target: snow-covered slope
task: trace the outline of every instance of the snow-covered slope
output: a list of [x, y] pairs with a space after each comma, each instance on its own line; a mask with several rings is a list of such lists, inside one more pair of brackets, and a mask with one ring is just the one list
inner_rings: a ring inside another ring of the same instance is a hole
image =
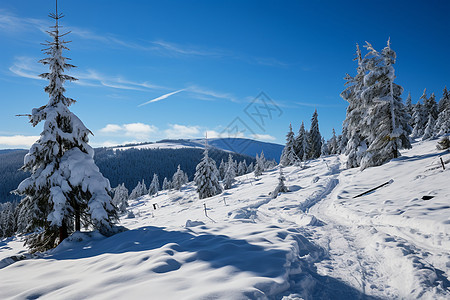
[[[92, 233], [77, 233], [53, 250], [41, 255], [15, 262], [10, 257], [23, 251], [18, 239], [3, 240], [0, 244], [0, 275], [1, 280], [0, 298], [28, 299], [32, 298], [73, 299], [87, 298], [104, 299], [358, 299], [394, 299], [448, 299], [450, 295], [450, 170], [441, 168], [439, 156], [445, 161], [450, 161], [450, 153], [435, 151], [435, 141], [417, 143], [401, 157], [385, 165], [360, 172], [356, 169], [344, 170], [343, 157], [332, 156], [308, 162], [306, 166], [285, 168], [286, 182], [291, 191], [273, 199], [269, 194], [277, 185], [278, 169], [270, 170], [257, 180], [251, 174], [239, 177], [234, 187], [220, 195], [199, 201], [193, 185], [189, 184], [181, 191], [164, 192], [155, 197], [145, 196], [129, 203], [136, 218], [123, 217], [120, 222], [130, 230], [108, 238]], [[391, 183], [361, 197], [352, 197], [392, 179]]]

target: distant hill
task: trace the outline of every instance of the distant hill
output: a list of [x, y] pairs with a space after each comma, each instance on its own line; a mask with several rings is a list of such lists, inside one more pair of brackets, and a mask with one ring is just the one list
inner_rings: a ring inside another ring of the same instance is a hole
[[[143, 143], [95, 149], [95, 160], [104, 176], [109, 179], [112, 187], [114, 187], [123, 182], [130, 191], [135, 187], [138, 180], [145, 179], [147, 186], [151, 181], [154, 172], [159, 175], [161, 183], [165, 176], [170, 179], [179, 164], [192, 181], [196, 166], [202, 157], [204, 146], [204, 139], [164, 140], [153, 143]], [[254, 161], [255, 155], [264, 151], [265, 157], [270, 160], [275, 159], [278, 163], [283, 146], [277, 144], [261, 142], [255, 140], [226, 138], [227, 139], [208, 139], [208, 143], [211, 148], [210, 155], [219, 164], [222, 159], [227, 160], [229, 152], [233, 154], [234, 159], [241, 161], [245, 159], [248, 165]], [[0, 203], [19, 200], [18, 196], [9, 193], [14, 190], [22, 180], [30, 175], [18, 169], [23, 165], [23, 159], [28, 150], [14, 149], [0, 150]]]

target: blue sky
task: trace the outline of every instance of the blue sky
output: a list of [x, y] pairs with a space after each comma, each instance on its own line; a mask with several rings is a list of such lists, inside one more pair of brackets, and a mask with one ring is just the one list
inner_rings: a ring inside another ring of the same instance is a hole
[[[79, 101], [70, 107], [94, 134], [90, 144], [97, 146], [175, 138], [203, 137], [206, 130], [211, 137], [235, 134], [283, 144], [290, 121], [297, 132], [302, 119], [308, 129], [314, 109], [318, 109], [320, 131], [328, 139], [334, 126], [339, 133], [347, 104], [339, 95], [344, 88], [344, 73], [355, 74], [356, 66], [353, 60], [356, 43], [363, 44], [368, 41], [381, 51], [390, 36], [393, 49], [397, 52], [396, 82], [405, 88], [404, 99], [410, 90], [414, 103], [426, 88], [441, 98], [443, 86], [450, 85], [450, 17], [450, 2], [446, 1], [116, 1], [59, 0], [59, 8], [65, 15], [61, 22], [65, 29], [73, 32], [66, 38], [71, 40], [70, 51], [65, 53], [77, 67], [68, 73], [81, 80], [66, 85], [67, 95]], [[0, 87], [2, 102], [0, 113], [0, 148], [27, 148], [37, 138], [43, 126], [32, 127], [26, 118], [14, 115], [30, 113], [33, 108], [46, 104], [49, 98], [42, 90], [47, 83], [36, 76], [47, 70], [36, 61], [44, 57], [40, 43], [49, 38], [44, 31], [52, 22], [47, 16], [54, 8], [54, 1], [16, 0], [0, 2], [0, 37], [2, 48], [0, 59]], [[251, 102], [262, 92], [269, 97], [264, 108], [261, 102]], [[257, 108], [263, 117], [253, 114]]]

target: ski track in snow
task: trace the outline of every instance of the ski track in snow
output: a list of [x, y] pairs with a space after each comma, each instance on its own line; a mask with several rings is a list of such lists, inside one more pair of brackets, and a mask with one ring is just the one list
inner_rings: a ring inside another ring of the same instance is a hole
[[[145, 196], [129, 202], [135, 218], [122, 217], [121, 221], [129, 230], [106, 239], [97, 233], [77, 233], [53, 250], [43, 254], [31, 256], [26, 253], [20, 243], [21, 237], [0, 241], [0, 275], [2, 279], [1, 299], [71, 298], [128, 299], [285, 299], [450, 299], [450, 236], [448, 172], [436, 168], [438, 155], [433, 142], [418, 142], [400, 158], [380, 167], [367, 169], [363, 173], [356, 169], [344, 170], [342, 157], [330, 156], [308, 162], [306, 166], [285, 168], [286, 184], [290, 190], [273, 199], [270, 195], [277, 183], [278, 169], [268, 170], [256, 181], [251, 174], [238, 177], [234, 187], [215, 197], [199, 200], [192, 183], [177, 191], [163, 192], [154, 197]], [[358, 198], [352, 197], [392, 178], [394, 183]], [[421, 200], [422, 195], [436, 196], [428, 201]], [[450, 154], [442, 153], [445, 159], [450, 158]]]

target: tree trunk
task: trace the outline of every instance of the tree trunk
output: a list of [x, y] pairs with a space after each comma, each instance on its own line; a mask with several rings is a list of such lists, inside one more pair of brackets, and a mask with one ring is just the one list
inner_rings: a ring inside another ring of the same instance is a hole
[[80, 218], [81, 220], [80, 213], [80, 207], [77, 203], [77, 205], [75, 205], [75, 231], [80, 231], [81, 227], [81, 222]]
[[59, 243], [61, 243], [64, 239], [68, 237], [68, 233], [66, 224], [64, 220], [63, 219], [62, 226], [59, 227]]

